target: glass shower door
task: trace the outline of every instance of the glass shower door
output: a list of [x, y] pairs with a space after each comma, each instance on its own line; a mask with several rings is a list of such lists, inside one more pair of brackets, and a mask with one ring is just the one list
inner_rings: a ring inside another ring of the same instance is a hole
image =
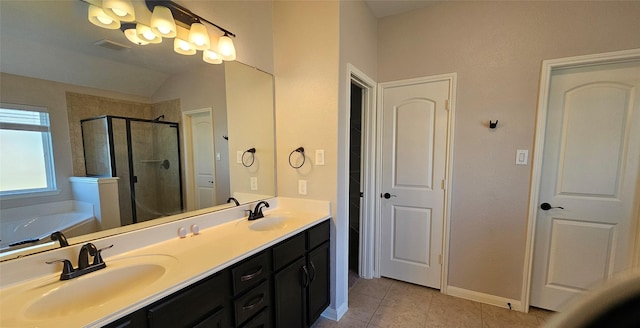
[[136, 221], [141, 222], [160, 217], [176, 214], [182, 212], [182, 197], [179, 156], [178, 125], [161, 122], [138, 121], [131, 120], [130, 125], [131, 149], [131, 161], [134, 176], [132, 186], [133, 191], [134, 189]]

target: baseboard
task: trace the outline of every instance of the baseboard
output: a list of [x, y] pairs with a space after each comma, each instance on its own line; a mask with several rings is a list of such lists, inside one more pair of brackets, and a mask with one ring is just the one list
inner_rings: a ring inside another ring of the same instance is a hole
[[522, 305], [520, 300], [515, 300], [497, 296], [489, 294], [482, 293], [461, 288], [452, 286], [447, 286], [446, 290], [448, 295], [463, 298], [469, 300], [487, 304], [504, 308], [509, 308], [509, 304], [511, 305], [511, 309], [517, 311], [524, 312]]
[[348, 308], [348, 303], [344, 301], [339, 307], [335, 308], [331, 307], [331, 306], [326, 309], [325, 310], [321, 315], [322, 316], [331, 320], [335, 321], [339, 321], [346, 312], [347, 312]]

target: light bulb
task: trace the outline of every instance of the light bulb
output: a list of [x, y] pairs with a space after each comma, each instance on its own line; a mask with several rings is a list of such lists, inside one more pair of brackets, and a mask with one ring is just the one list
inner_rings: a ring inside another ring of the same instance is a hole
[[236, 59], [236, 51], [232, 40], [229, 36], [225, 34], [225, 35], [221, 37], [218, 41], [218, 52], [223, 60], [228, 61], [232, 61]]
[[190, 43], [187, 41], [177, 37], [174, 40], [174, 51], [177, 53], [184, 55], [192, 55], [196, 54], [196, 50], [192, 48]]
[[135, 13], [133, 5], [130, 0], [102, 0], [102, 7], [105, 13], [115, 19], [126, 22], [131, 22], [135, 21]]
[[140, 23], [139, 22], [136, 26], [136, 33], [138, 37], [139, 38], [147, 42], [155, 44], [162, 42], [162, 38], [154, 33], [153, 32], [150, 27]]
[[203, 24], [199, 23], [193, 23], [189, 32], [189, 42], [193, 44], [194, 48], [197, 50], [207, 50], [210, 46], [210, 42], [207, 30]]
[[204, 61], [211, 64], [221, 64], [222, 62], [222, 60], [219, 55], [215, 52], [211, 50], [204, 50], [203, 53], [203, 61]]
[[170, 38], [175, 37], [177, 33], [176, 28], [175, 22], [170, 9], [164, 6], [156, 5], [153, 10], [152, 16], [151, 17], [150, 26], [154, 33], [161, 36], [166, 38]]
[[131, 42], [138, 45], [146, 45], [150, 43], [148, 42], [143, 40], [138, 37], [135, 24], [127, 23], [128, 24], [123, 24], [124, 33], [127, 39]]
[[93, 24], [100, 27], [108, 29], [116, 29], [120, 28], [120, 21], [109, 16], [104, 12], [102, 8], [93, 5], [89, 5], [88, 12], [88, 20]]
[[112, 23], [113, 23], [114, 20], [107, 16], [97, 16], [96, 18], [103, 24], [108, 25]]

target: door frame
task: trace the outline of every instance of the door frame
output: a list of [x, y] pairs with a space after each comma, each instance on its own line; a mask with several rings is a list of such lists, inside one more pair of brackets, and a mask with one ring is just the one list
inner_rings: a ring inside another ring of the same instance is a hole
[[[358, 85], [363, 91], [363, 121], [364, 129], [362, 137], [362, 183], [363, 196], [361, 210], [359, 250], [359, 276], [368, 279], [375, 277], [374, 267], [376, 258], [374, 253], [376, 240], [373, 220], [369, 219], [374, 217], [376, 197], [375, 198], [376, 156], [376, 123], [377, 109], [376, 105], [377, 83], [349, 62], [346, 69], [346, 99], [347, 103], [345, 108], [350, 108], [351, 92], [351, 83]], [[337, 216], [345, 218], [343, 226], [346, 238], [344, 244], [348, 253], [349, 223], [348, 217], [349, 209], [349, 184], [345, 182], [342, 186], [342, 193], [346, 197], [338, 197], [338, 202], [342, 202], [342, 213]], [[349, 181], [349, 167], [348, 163], [349, 155], [349, 147], [345, 147], [343, 156], [347, 162], [343, 166], [343, 174], [346, 178], [345, 181]], [[345, 144], [349, 144], [350, 113], [347, 109], [344, 128]]]
[[[192, 117], [208, 113], [212, 123], [212, 130], [213, 128], [213, 117], [212, 108], [204, 108], [185, 111], [182, 112], [183, 134], [183, 141], [185, 152], [183, 160], [185, 188], [186, 210], [190, 211], [195, 210], [196, 203], [195, 202], [195, 198], [197, 195], [196, 189], [197, 187], [194, 175], [194, 162], [193, 158], [194, 154], [192, 135]], [[215, 161], [214, 159], [214, 179], [215, 177]], [[215, 155], [215, 142], [214, 144], [214, 157]]]
[[[552, 72], [561, 69], [608, 64], [636, 60], [640, 60], [640, 48], [627, 50], [547, 60], [543, 60], [540, 81], [534, 146], [532, 162], [532, 170], [530, 184], [527, 232], [526, 236], [521, 305], [525, 313], [529, 311], [531, 291], [535, 234], [539, 197], [542, 163], [542, 158], [546, 128], [546, 121], [551, 78]], [[640, 266], [640, 237], [630, 241], [631, 251], [637, 253], [633, 256], [635, 260], [633, 265]], [[640, 235], [640, 210], [636, 208], [635, 222], [631, 222], [634, 230]]]
[[[445, 177], [445, 188], [443, 210], [443, 230], [441, 262], [441, 274], [440, 289], [441, 293], [447, 294], [448, 278], [448, 268], [450, 224], [452, 183], [454, 134], [457, 80], [457, 72], [445, 74], [409, 79], [379, 83], [378, 87], [379, 89], [377, 104], [378, 108], [383, 108], [383, 97], [384, 89], [386, 88], [433, 82], [448, 81], [450, 86], [449, 95], [446, 150]], [[382, 203], [379, 197], [375, 197], [376, 201], [375, 214], [375, 233], [377, 242], [374, 244], [376, 257], [375, 261], [375, 277], [380, 277], [381, 238], [382, 224]], [[381, 110], [377, 118], [377, 139], [376, 141], [377, 159], [375, 195], [382, 194], [382, 140], [383, 118]]]

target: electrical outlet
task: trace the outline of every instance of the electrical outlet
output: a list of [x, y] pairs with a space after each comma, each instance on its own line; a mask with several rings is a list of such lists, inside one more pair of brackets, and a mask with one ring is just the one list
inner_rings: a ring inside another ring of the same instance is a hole
[[298, 180], [298, 193], [301, 195], [307, 195], [307, 180]]
[[250, 187], [252, 191], [254, 191], [258, 190], [258, 181], [257, 177], [250, 177]]
[[325, 161], [324, 150], [320, 149], [318, 150], [316, 150], [315, 157], [315, 163], [317, 166], [321, 166], [325, 165]]

